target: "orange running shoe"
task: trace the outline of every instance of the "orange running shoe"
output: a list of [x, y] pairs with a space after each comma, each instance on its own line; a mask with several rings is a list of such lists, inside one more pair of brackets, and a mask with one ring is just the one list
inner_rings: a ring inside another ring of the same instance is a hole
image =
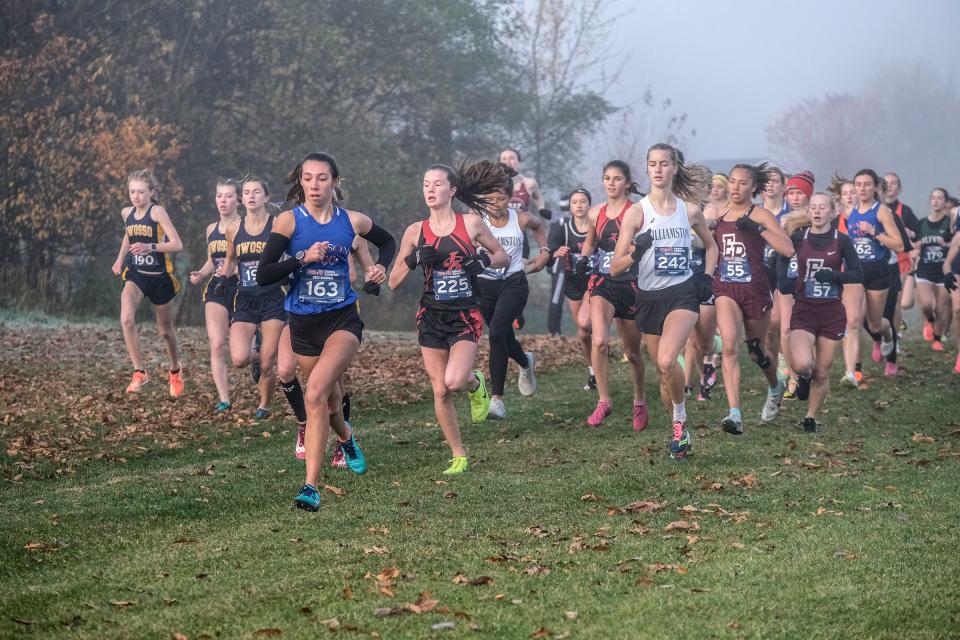
[[135, 371], [126, 390], [127, 393], [135, 393], [141, 390], [141, 388], [150, 380], [145, 372]]
[[182, 376], [182, 370], [175, 373], [171, 372], [169, 375], [169, 392], [172, 398], [177, 398], [181, 396], [184, 390], [184, 384]]
[[862, 382], [863, 378], [863, 377], [862, 371], [858, 371], [860, 370], [854, 372], [854, 377], [857, 382]]
[[929, 342], [933, 341], [934, 334], [933, 332], [934, 330], [933, 323], [925, 320], [923, 330], [923, 337], [925, 341]]
[[934, 340], [931, 346], [934, 351], [936, 351], [941, 352], [945, 350], [945, 348], [943, 344], [940, 340]]

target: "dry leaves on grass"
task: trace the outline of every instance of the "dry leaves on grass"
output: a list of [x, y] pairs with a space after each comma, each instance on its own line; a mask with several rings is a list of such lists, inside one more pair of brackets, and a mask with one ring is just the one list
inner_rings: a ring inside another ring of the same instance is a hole
[[55, 552], [60, 548], [58, 544], [54, 543], [36, 542], [29, 542], [23, 546], [27, 551], [36, 552]]
[[630, 513], [648, 513], [657, 511], [665, 507], [667, 503], [663, 503], [652, 501], [634, 501], [622, 507], [609, 507], [607, 513], [611, 516]]
[[365, 579], [369, 579], [374, 581], [379, 592], [386, 597], [394, 597], [394, 593], [391, 588], [395, 585], [395, 581], [400, 575], [400, 570], [396, 567], [390, 567], [382, 570], [376, 575], [369, 573], [365, 574]]
[[453, 584], [461, 585], [480, 586], [489, 585], [494, 583], [494, 580], [488, 576], [481, 576], [471, 579], [465, 575], [457, 573], [452, 580]]
[[695, 522], [691, 522], [684, 520], [670, 522], [664, 529], [664, 531], [696, 531], [700, 530], [700, 525]]

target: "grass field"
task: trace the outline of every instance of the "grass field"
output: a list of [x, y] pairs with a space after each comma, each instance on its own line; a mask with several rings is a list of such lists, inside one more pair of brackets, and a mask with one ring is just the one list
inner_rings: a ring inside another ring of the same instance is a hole
[[[602, 429], [590, 429], [583, 423], [596, 398], [582, 390], [583, 367], [558, 364], [541, 375], [538, 396], [521, 400], [512, 375], [507, 400], [508, 420], [464, 427], [471, 467], [461, 478], [443, 479], [447, 457], [429, 402], [418, 401], [422, 372], [418, 359], [408, 357], [398, 388], [383, 397], [365, 391], [356, 408], [356, 431], [372, 468], [365, 476], [330, 470], [319, 514], [289, 508], [302, 479], [302, 464], [293, 457], [293, 422], [282, 418], [255, 425], [242, 414], [216, 420], [208, 414], [211, 387], [198, 372], [182, 403], [165, 400], [161, 383], [135, 399], [104, 390], [125, 384], [124, 358], [91, 358], [100, 349], [117, 350], [116, 326], [0, 327], [3, 344], [0, 397], [3, 402], [0, 507], [0, 638], [307, 638], [935, 638], [960, 636], [960, 555], [957, 550], [960, 431], [960, 378], [950, 373], [952, 358], [909, 340], [900, 379], [879, 380], [877, 365], [868, 363], [869, 388], [860, 392], [835, 389], [823, 416], [824, 432], [815, 438], [797, 429], [803, 407], [789, 401], [776, 424], [759, 425], [761, 391], [745, 394], [746, 435], [736, 439], [715, 427], [726, 409], [720, 388], [711, 403], [689, 403], [694, 454], [682, 465], [666, 458], [668, 428], [662, 408], [654, 402], [652, 426], [638, 435], [629, 430], [628, 377], [623, 365], [615, 366], [615, 412]], [[190, 335], [199, 372], [206, 344], [198, 331]], [[744, 372], [745, 386], [761, 389], [760, 373], [751, 365]], [[156, 340], [144, 338], [157, 363]], [[365, 373], [353, 371], [359, 389]]]

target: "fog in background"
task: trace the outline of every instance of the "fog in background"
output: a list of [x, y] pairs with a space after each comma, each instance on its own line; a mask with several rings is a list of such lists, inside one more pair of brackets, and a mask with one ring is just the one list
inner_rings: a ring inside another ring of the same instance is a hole
[[[896, 153], [900, 161], [866, 147], [859, 151], [846, 144], [850, 156], [835, 159], [791, 158], [769, 142], [767, 128], [801, 101], [838, 93], [858, 96], [880, 91], [889, 80], [888, 92], [924, 92], [923, 73], [931, 74], [956, 96], [960, 91], [960, 2], [945, 0], [910, 2], [890, 0], [808, 1], [799, 4], [740, 0], [731, 3], [696, 0], [682, 3], [654, 2], [623, 2], [611, 6], [609, 12], [623, 14], [611, 28], [602, 72], [613, 75], [620, 69], [619, 80], [604, 93], [615, 105], [635, 105], [638, 109], [634, 131], [649, 128], [663, 131], [670, 116], [688, 116], [678, 139], [689, 160], [767, 158], [795, 171], [804, 168], [795, 163], [819, 164], [818, 189], [826, 186], [829, 170], [852, 172], [865, 166], [911, 174], [903, 161], [907, 151]], [[927, 179], [905, 180], [905, 198], [924, 207], [929, 188], [941, 182], [953, 192], [960, 191], [960, 163], [953, 162], [938, 173], [926, 168]], [[606, 131], [585, 152], [588, 174], [599, 173], [598, 165], [613, 152], [625, 153], [623, 131]], [[909, 137], [914, 129], [932, 126], [925, 118], [915, 118], [906, 104], [903, 113], [891, 114], [877, 125], [890, 130], [897, 123], [896, 131], [887, 131], [886, 136]], [[936, 123], [938, 131], [933, 137], [960, 148], [960, 119], [946, 117]], [[644, 96], [650, 88], [654, 98], [652, 108], [644, 109]], [[639, 148], [653, 141], [641, 134]], [[599, 187], [598, 179], [584, 175], [584, 179]], [[913, 80], [916, 86], [903, 86], [902, 79]], [[939, 155], [944, 163], [957, 159]], [[669, 98], [670, 108], [661, 106]]]

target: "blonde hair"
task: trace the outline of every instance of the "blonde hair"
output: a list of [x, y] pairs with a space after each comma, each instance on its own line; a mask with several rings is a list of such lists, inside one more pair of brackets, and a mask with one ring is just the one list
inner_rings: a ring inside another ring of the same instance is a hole
[[142, 169], [134, 171], [128, 175], [127, 180], [128, 185], [134, 181], [145, 182], [154, 193], [150, 201], [155, 204], [159, 203], [160, 187], [159, 182], [153, 172], [149, 169]]
[[812, 222], [810, 217], [806, 209], [803, 209], [790, 212], [784, 215], [781, 220], [781, 224], [788, 235], [792, 235], [803, 228], [811, 226]]

